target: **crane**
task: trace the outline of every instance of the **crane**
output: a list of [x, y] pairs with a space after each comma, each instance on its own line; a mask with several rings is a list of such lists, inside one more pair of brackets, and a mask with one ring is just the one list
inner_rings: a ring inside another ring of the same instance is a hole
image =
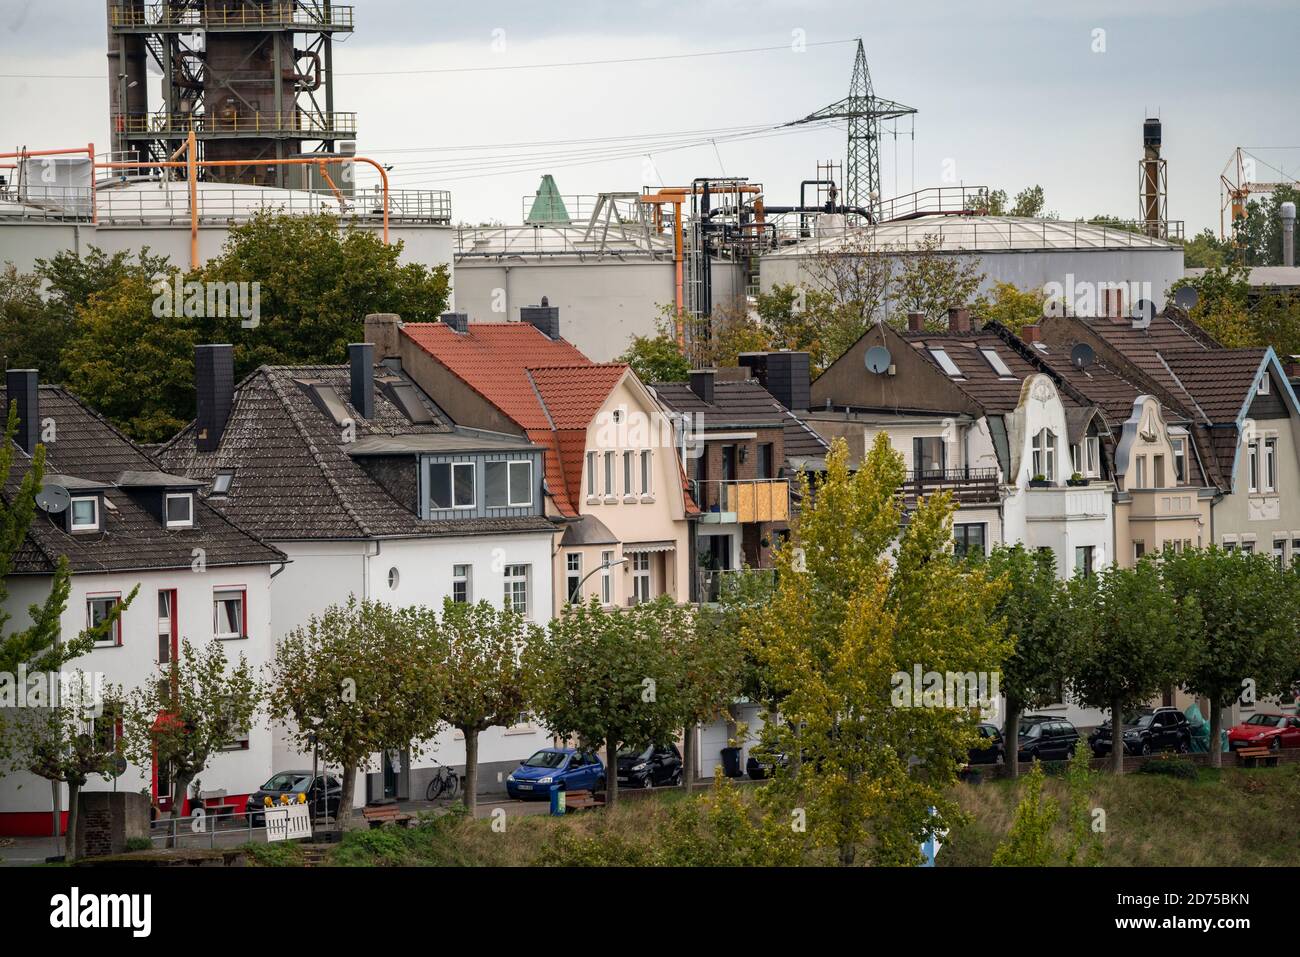
[[[1266, 182], [1253, 180], [1255, 160], [1241, 147], [1237, 146], [1221, 174], [1221, 218], [1220, 239], [1226, 239], [1224, 213], [1231, 209], [1229, 225], [1235, 232], [1235, 224], [1246, 217], [1246, 204], [1251, 193], [1269, 193], [1283, 187], [1296, 185], [1297, 180]], [[1228, 178], [1231, 168], [1234, 178]]]

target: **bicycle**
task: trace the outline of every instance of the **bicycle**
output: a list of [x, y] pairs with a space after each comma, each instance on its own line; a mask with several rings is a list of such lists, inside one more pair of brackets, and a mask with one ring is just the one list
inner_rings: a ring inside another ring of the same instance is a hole
[[426, 800], [432, 802], [444, 796], [450, 799], [455, 799], [459, 789], [459, 777], [448, 767], [439, 765], [428, 784], [426, 792]]

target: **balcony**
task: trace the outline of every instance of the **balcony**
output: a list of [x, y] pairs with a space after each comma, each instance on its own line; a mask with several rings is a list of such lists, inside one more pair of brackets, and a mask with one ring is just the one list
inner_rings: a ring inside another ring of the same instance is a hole
[[135, 7], [118, 3], [110, 8], [110, 24], [113, 29], [123, 31], [162, 31], [201, 28], [235, 30], [265, 30], [273, 28], [295, 28], [302, 31], [351, 31], [354, 26], [354, 8], [350, 6], [334, 6], [318, 9], [295, 0], [281, 0], [281, 2], [257, 6], [241, 5], [224, 8], [204, 8], [157, 2]]
[[701, 522], [717, 524], [768, 522], [787, 522], [790, 517], [790, 489], [788, 481], [781, 479], [754, 479], [750, 480], [692, 480], [692, 495], [703, 513]]
[[1113, 487], [1110, 482], [1094, 482], [1088, 485], [1080, 486], [1052, 486], [1037, 488], [1031, 487], [1026, 490], [1026, 517], [1028, 521], [1056, 521], [1068, 519], [1102, 519], [1111, 515], [1111, 502]]
[[946, 491], [951, 493], [954, 503], [959, 505], [996, 504], [999, 500], [999, 474], [997, 468], [959, 468], [955, 469], [934, 469], [908, 470], [901, 492], [906, 502], [913, 503], [919, 498], [926, 497]]
[[752, 568], [717, 570], [696, 568], [698, 601], [702, 604], [717, 604], [724, 595], [746, 593], [751, 589], [768, 595], [776, 588], [776, 568]]
[[114, 130], [130, 138], [181, 137], [192, 131], [199, 137], [218, 136], [225, 138], [233, 136], [264, 137], [275, 135], [296, 135], [310, 139], [349, 136], [356, 136], [357, 124], [355, 112], [321, 112], [302, 110], [249, 112], [226, 111], [215, 113], [116, 113], [111, 117]]
[[1129, 492], [1130, 500], [1129, 522], [1141, 521], [1195, 518], [1200, 515], [1197, 489], [1188, 487], [1176, 488], [1150, 489], [1136, 489]]

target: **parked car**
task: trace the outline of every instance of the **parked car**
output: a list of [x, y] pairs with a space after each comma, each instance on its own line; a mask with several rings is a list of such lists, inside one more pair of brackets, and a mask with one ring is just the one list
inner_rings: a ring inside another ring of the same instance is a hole
[[1300, 747], [1300, 717], [1279, 714], [1259, 712], [1228, 730], [1229, 750], [1235, 750], [1246, 747], [1267, 747], [1273, 750], [1287, 749]]
[[599, 757], [594, 753], [573, 748], [543, 748], [519, 765], [506, 779], [507, 794], [513, 799], [548, 799], [553, 787], [568, 791], [586, 790], [599, 791], [605, 788], [605, 768]]
[[1005, 748], [1003, 735], [997, 726], [991, 723], [984, 722], [979, 724], [978, 729], [982, 742], [986, 742], [985, 746], [970, 748], [968, 755], [969, 764], [999, 764], [1005, 759]]
[[[1123, 744], [1125, 752], [1132, 755], [1147, 754], [1162, 751], [1189, 752], [1191, 745], [1191, 730], [1186, 717], [1179, 709], [1172, 707], [1163, 707], [1152, 710], [1144, 710], [1123, 715]], [[1111, 722], [1107, 720], [1089, 735], [1089, 744], [1095, 757], [1101, 757], [1111, 753]]]
[[769, 778], [777, 767], [783, 768], [788, 766], [789, 760], [785, 753], [771, 754], [751, 751], [746, 763], [746, 773], [750, 779], [759, 780]]
[[624, 748], [619, 751], [617, 757], [617, 776], [620, 787], [650, 788], [657, 786], [674, 786], [681, 783], [683, 774], [683, 764], [681, 755], [674, 743], [662, 746], [652, 746]]
[[292, 770], [276, 773], [249, 797], [246, 807], [246, 814], [250, 827], [262, 826], [265, 822], [265, 801], [269, 797], [273, 805], [280, 805], [282, 795], [287, 795], [290, 801], [297, 802], [297, 794], [305, 794], [313, 818], [321, 816], [338, 817], [342, 791], [341, 782], [332, 776], [320, 775], [313, 777], [311, 770]]
[[1069, 722], [1055, 717], [1030, 723], [1027, 727], [1022, 720], [1018, 746], [1018, 761], [1045, 760], [1064, 760], [1070, 757], [1080, 736], [1074, 726]]

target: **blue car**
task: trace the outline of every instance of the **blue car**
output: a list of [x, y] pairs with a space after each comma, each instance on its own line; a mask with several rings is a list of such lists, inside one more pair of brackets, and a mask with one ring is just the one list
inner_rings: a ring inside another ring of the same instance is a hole
[[506, 780], [507, 793], [511, 798], [548, 800], [553, 787], [568, 791], [588, 790], [599, 791], [605, 788], [605, 767], [594, 753], [571, 748], [546, 748], [538, 751], [520, 765]]

